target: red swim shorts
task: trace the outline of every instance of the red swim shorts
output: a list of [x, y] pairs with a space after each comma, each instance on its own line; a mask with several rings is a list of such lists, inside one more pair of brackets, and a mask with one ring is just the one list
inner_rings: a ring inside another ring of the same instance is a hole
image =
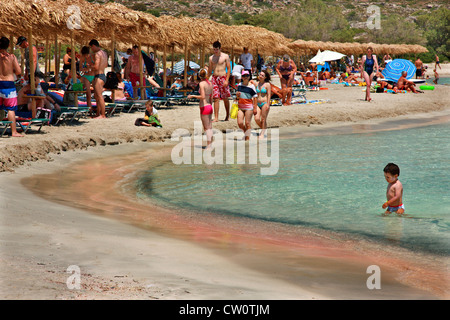
[[140, 82], [140, 76], [137, 74], [130, 72], [129, 75], [130, 81], [133, 87], [136, 87], [136, 82]]
[[226, 80], [226, 76], [212, 76], [213, 94], [213, 98], [216, 99], [225, 99], [230, 97], [231, 95], [229, 88], [229, 86], [224, 87], [223, 84]]

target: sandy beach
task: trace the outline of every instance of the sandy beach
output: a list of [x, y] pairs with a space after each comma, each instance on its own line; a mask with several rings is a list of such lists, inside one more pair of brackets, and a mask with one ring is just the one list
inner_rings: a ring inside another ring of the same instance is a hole
[[[448, 261], [438, 261], [432, 273], [436, 278], [426, 284], [420, 282], [420, 275], [430, 271], [430, 266], [396, 258], [396, 253], [387, 251], [371, 257], [367, 256], [359, 245], [350, 241], [335, 243], [331, 235], [295, 230], [295, 237], [288, 236], [291, 231], [280, 224], [273, 239], [260, 239], [256, 234], [268, 226], [261, 224], [244, 232], [231, 224], [223, 230], [220, 218], [212, 216], [204, 225], [196, 219], [185, 221], [160, 208], [140, 208], [133, 203], [117, 202], [121, 196], [116, 187], [118, 167], [122, 164], [120, 178], [128, 175], [126, 161], [145, 161], [146, 153], [129, 158], [136, 150], [151, 149], [155, 160], [167, 152], [172, 131], [181, 128], [193, 131], [195, 121], [199, 121], [198, 104], [186, 106], [175, 106], [158, 110], [164, 128], [135, 127], [134, 120], [144, 115], [140, 113], [121, 114], [105, 120], [82, 119], [76, 124], [42, 128], [40, 133], [31, 133], [22, 138], [0, 138], [1, 219], [0, 230], [0, 297], [6, 299], [297, 299], [448, 299], [450, 294], [439, 285], [442, 278], [448, 279]], [[363, 87], [345, 87], [341, 84], [326, 84], [328, 89], [307, 93], [307, 99], [330, 99], [328, 103], [272, 107], [268, 119], [269, 127], [286, 127], [308, 133], [322, 127], [353, 126], [355, 130], [363, 130], [365, 125], [391, 119], [403, 119], [407, 127], [408, 119], [449, 117], [449, 86], [437, 85], [434, 91], [426, 91], [422, 94], [372, 94], [373, 102], [364, 101]], [[71, 192], [70, 198], [83, 197], [83, 206], [65, 205], [63, 201], [50, 201], [49, 194], [38, 196], [32, 187], [35, 174], [55, 176], [47, 182], [53, 186], [57, 183]], [[367, 261], [385, 265], [384, 285], [391, 290], [369, 291], [365, 286]], [[81, 268], [81, 289], [71, 290], [67, 287], [68, 267], [74, 265]], [[281, 250], [290, 257], [285, 265], [298, 264], [298, 273], [290, 274], [274, 262]], [[236, 120], [215, 122], [212, 127], [220, 130], [237, 129]], [[96, 180], [89, 180], [89, 167], [100, 185], [112, 188], [95, 194]], [[313, 273], [333, 284], [330, 289], [309, 275]], [[142, 211], [151, 211], [152, 220], [143, 226]], [[450, 76], [450, 65], [442, 64], [441, 77]], [[118, 215], [113, 217], [101, 213], [105, 207]], [[119, 217], [124, 208], [133, 213], [129, 216]], [[108, 159], [119, 157], [122, 162], [109, 164]], [[76, 185], [71, 185], [78, 175], [84, 178]], [[69, 179], [66, 186], [59, 176]], [[339, 287], [344, 288], [348, 295], [340, 293]], [[220, 118], [225, 116], [221, 105]], [[252, 261], [246, 258], [251, 253]]]

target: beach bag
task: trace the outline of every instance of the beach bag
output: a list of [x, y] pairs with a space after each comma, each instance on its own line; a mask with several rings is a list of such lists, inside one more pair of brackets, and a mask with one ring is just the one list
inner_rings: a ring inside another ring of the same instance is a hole
[[232, 106], [231, 107], [230, 116], [232, 119], [236, 119], [238, 114], [239, 108], [238, 109], [238, 104], [237, 102], [233, 102]]
[[72, 91], [72, 86], [68, 87], [68, 90], [64, 92], [63, 100], [63, 104], [66, 106], [76, 105], [75, 104], [75, 93], [71, 93], [67, 92], [68, 91]]
[[104, 88], [107, 89], [113, 90], [114, 89], [118, 89], [118, 86], [119, 82], [116, 73], [112, 72], [108, 72], [106, 78], [106, 83], [104, 84]]
[[51, 122], [52, 114], [51, 110], [49, 109], [41, 108], [37, 108], [36, 113], [36, 119], [48, 119], [50, 120], [49, 124]]

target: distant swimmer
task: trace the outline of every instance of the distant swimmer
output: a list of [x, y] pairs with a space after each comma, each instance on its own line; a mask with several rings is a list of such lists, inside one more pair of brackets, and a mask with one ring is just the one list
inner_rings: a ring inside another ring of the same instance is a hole
[[398, 214], [404, 214], [405, 210], [402, 200], [403, 192], [403, 187], [401, 183], [398, 179], [400, 173], [400, 169], [396, 164], [392, 163], [388, 163], [384, 169], [385, 178], [388, 183], [388, 185], [386, 194], [387, 200], [382, 206], [383, 209], [386, 209], [385, 214], [390, 214], [395, 211]]

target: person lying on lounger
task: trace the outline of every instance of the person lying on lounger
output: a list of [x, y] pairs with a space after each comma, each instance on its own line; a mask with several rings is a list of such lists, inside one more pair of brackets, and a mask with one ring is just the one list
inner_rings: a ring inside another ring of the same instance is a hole
[[379, 80], [377, 80], [377, 82], [383, 90], [384, 88], [388, 89], [394, 89], [394, 86], [385, 81]]

